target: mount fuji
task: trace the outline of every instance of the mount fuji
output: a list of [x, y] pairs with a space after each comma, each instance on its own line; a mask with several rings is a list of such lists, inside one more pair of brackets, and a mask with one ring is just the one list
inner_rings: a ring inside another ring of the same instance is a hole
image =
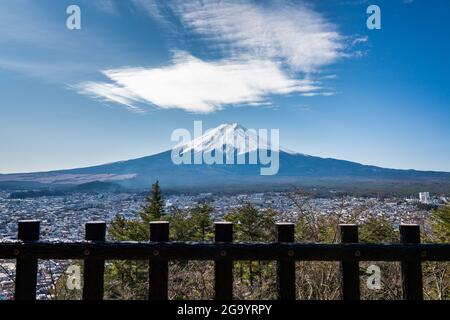
[[[392, 189], [407, 188], [414, 191], [425, 189], [450, 192], [450, 172], [442, 172], [389, 169], [329, 158], [322, 158], [294, 152], [277, 146], [234, 122], [233, 124], [223, 124], [188, 142], [178, 145], [179, 155], [200, 156], [223, 149], [223, 154], [233, 154], [234, 159], [239, 156], [246, 159], [245, 164], [227, 164], [226, 160], [223, 164], [184, 164], [176, 165], [172, 160], [172, 150], [141, 158], [84, 168], [46, 172], [9, 174], [0, 175], [0, 188], [52, 188], [76, 186], [87, 184], [114, 185], [130, 189], [146, 189], [155, 180], [159, 180], [163, 188], [182, 191], [197, 190], [254, 190], [280, 188], [288, 188], [294, 186], [308, 186], [337, 188], [343, 186], [355, 189], [376, 187], [380, 190], [385, 190], [387, 186]], [[279, 156], [279, 169], [276, 175], [260, 175], [261, 168], [268, 167], [260, 163], [250, 164], [248, 160], [254, 155], [271, 149], [270, 156]]]
[[262, 145], [266, 149], [271, 150], [275, 148], [282, 152], [293, 154], [296, 153], [277, 145], [272, 142], [267, 140], [265, 136], [258, 135], [256, 131], [251, 131], [236, 123], [231, 123], [227, 124], [222, 124], [215, 128], [208, 131], [203, 135], [194, 139], [187, 143], [176, 146], [182, 150], [182, 153], [194, 152], [195, 153], [207, 153], [216, 150], [224, 149], [224, 153], [233, 153], [240, 155], [247, 153], [257, 152]]

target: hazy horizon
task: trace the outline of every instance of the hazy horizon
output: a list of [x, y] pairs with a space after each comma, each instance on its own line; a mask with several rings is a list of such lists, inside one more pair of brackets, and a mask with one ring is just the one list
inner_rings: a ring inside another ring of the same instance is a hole
[[[0, 174], [12, 174], [35, 173], [52, 171], [69, 170], [74, 169], [91, 167], [108, 164], [120, 162], [137, 159], [155, 155], [166, 152], [171, 151], [171, 149], [175, 146], [173, 145], [168, 149], [155, 152], [157, 153], [143, 155], [128, 159], [120, 159], [115, 161], [104, 163], [96, 163], [82, 167], [59, 168], [54, 168], [50, 170], [42, 171], [16, 172], [4, 173], [0, 172]], [[416, 170], [418, 169], [410, 168], [388, 168], [388, 169], [411, 170]], [[355, 162], [348, 159], [335, 159], [338, 160], [343, 160], [352, 162]], [[420, 171], [434, 171], [438, 172], [435, 170], [417, 170]], [[294, 150], [289, 150], [298, 154], [301, 153]], [[367, 163], [361, 163], [360, 164], [367, 165], [371, 165], [373, 164]], [[331, 157], [324, 157], [326, 159]], [[211, 129], [212, 128], [207, 128], [207, 130]], [[283, 145], [279, 147], [283, 148]], [[448, 172], [446, 171], [440, 171], [443, 172]], [[309, 156], [313, 156], [315, 155], [311, 155]], [[282, 151], [284, 150], [279, 150]]]

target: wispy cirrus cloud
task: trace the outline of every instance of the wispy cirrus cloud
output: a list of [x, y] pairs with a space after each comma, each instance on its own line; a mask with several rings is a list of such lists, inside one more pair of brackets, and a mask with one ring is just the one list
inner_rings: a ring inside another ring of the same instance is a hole
[[161, 10], [164, 3], [165, 2], [162, 3], [156, 0], [130, 0], [132, 4], [136, 5], [135, 6], [144, 10], [153, 18], [160, 21], [164, 20], [164, 17]]
[[185, 1], [177, 0], [169, 2], [142, 0], [130, 0], [136, 5], [158, 20], [167, 20], [166, 12], [170, 12], [172, 22], [182, 26], [181, 36], [185, 39], [200, 38], [210, 55], [206, 58], [200, 59], [189, 53], [178, 56], [165, 67], [152, 67], [120, 68], [102, 72], [109, 80], [105, 82], [85, 82], [75, 86], [78, 92], [103, 100], [121, 104], [134, 111], [138, 109], [138, 105], [149, 104], [163, 109], [176, 108], [192, 112], [208, 113], [216, 111], [230, 105], [252, 105], [269, 101], [271, 95], [282, 95], [295, 93], [308, 96], [333, 95], [333, 91], [323, 89], [319, 80], [310, 80], [324, 67], [348, 56], [346, 40], [339, 32], [337, 27], [311, 8], [301, 3], [282, 2], [262, 3], [238, 0], [221, 0]]
[[203, 36], [214, 45], [223, 48], [224, 52], [234, 56], [247, 55], [254, 57], [279, 60], [296, 71], [311, 72], [323, 66], [334, 62], [344, 56], [344, 39], [337, 30], [336, 26], [329, 22], [318, 13], [304, 5], [297, 3], [283, 2], [281, 6], [279, 2], [266, 5], [257, 5], [253, 2], [245, 1], [176, 1], [173, 9], [177, 14], [186, 28]]
[[114, 1], [112, 0], [96, 0], [92, 2], [99, 10], [105, 13], [112, 15], [116, 15], [118, 12], [118, 10]]

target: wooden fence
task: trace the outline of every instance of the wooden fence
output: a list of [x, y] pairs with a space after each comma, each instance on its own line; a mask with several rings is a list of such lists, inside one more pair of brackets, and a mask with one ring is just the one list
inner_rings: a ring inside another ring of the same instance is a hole
[[83, 300], [102, 300], [104, 295], [104, 282], [105, 260], [149, 260], [149, 300], [168, 300], [168, 260], [211, 260], [215, 262], [215, 300], [231, 300], [233, 296], [233, 261], [277, 261], [277, 286], [278, 298], [282, 300], [292, 300], [296, 299], [295, 261], [339, 261], [341, 266], [341, 280], [342, 300], [360, 300], [360, 282], [359, 261], [401, 261], [401, 269], [403, 297], [406, 300], [423, 300], [422, 270], [421, 261], [450, 261], [450, 244], [420, 244], [420, 229], [418, 225], [400, 225], [400, 244], [358, 244], [358, 227], [354, 225], [340, 225], [341, 244], [316, 244], [294, 243], [295, 225], [290, 223], [277, 223], [278, 241], [274, 243], [233, 243], [233, 224], [225, 222], [215, 223], [215, 242], [169, 242], [169, 222], [150, 222], [150, 242], [106, 242], [106, 224], [102, 222], [91, 222], [86, 224], [85, 241], [75, 242], [52, 242], [40, 241], [40, 221], [20, 221], [18, 227], [18, 241], [0, 242], [0, 259], [16, 259], [15, 300], [36, 300], [38, 259], [84, 259]]

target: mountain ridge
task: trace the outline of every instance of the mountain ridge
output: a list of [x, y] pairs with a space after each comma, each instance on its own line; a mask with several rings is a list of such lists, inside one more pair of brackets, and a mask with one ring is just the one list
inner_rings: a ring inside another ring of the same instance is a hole
[[[260, 171], [262, 164], [232, 164], [189, 164], [175, 165], [172, 161], [172, 150], [134, 159], [87, 167], [34, 173], [23, 173], [0, 175], [0, 184], [7, 184], [34, 183], [46, 185], [78, 185], [97, 181], [104, 182], [113, 182], [125, 188], [145, 188], [157, 179], [167, 188], [180, 189], [201, 188], [246, 187], [250, 188], [263, 185], [271, 186], [308, 184], [327, 185], [352, 184], [357, 185], [358, 183], [375, 184], [383, 183], [404, 185], [410, 184], [443, 186], [446, 190], [450, 190], [450, 172], [392, 169], [362, 164], [350, 161], [318, 157], [295, 152], [279, 147], [272, 148], [272, 141], [263, 143], [268, 149], [261, 148], [257, 142], [261, 137], [250, 139], [248, 145], [244, 146], [240, 143], [248, 130], [236, 123], [223, 124], [186, 143], [178, 145], [182, 154], [189, 154], [192, 158], [197, 153], [214, 152], [220, 148], [224, 152], [223, 156], [228, 152], [233, 151], [233, 156], [244, 156], [246, 160], [257, 153], [269, 151], [272, 156], [279, 156], [279, 170], [277, 174], [272, 176], [261, 176]], [[230, 137], [234, 138], [227, 141]]]

